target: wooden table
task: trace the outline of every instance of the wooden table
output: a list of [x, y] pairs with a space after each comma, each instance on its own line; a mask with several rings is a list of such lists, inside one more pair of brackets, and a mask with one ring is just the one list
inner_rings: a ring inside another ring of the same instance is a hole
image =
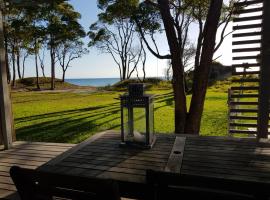
[[97, 134], [89, 139], [38, 168], [38, 170], [55, 172], [74, 175], [92, 177], [110, 178], [118, 181], [122, 196], [133, 198], [143, 198], [146, 190], [145, 183], [145, 179], [146, 169], [166, 171], [172, 171], [176, 173], [201, 175], [206, 176], [242, 180], [252, 180], [266, 182], [270, 182], [270, 142], [267, 140], [258, 141], [254, 139], [221, 138], [215, 137], [191, 137], [171, 135], [158, 135], [155, 146], [149, 150], [122, 148], [119, 147], [120, 137], [119, 133], [110, 131]]

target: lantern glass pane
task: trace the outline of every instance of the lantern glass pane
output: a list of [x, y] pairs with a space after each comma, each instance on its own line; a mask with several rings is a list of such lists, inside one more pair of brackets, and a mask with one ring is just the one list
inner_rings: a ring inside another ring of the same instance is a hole
[[146, 142], [146, 110], [145, 108], [135, 107], [137, 108], [133, 108], [134, 124], [134, 140], [135, 142], [144, 143]]

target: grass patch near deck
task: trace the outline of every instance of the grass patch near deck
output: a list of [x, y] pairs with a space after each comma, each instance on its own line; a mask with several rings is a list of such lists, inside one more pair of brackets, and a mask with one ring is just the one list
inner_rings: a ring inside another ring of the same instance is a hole
[[[58, 142], [77, 143], [82, 141], [94, 134], [101, 131], [111, 129], [120, 130], [120, 103], [118, 97], [123, 92], [103, 92], [99, 91], [94, 93], [80, 92], [13, 92], [12, 94], [14, 118], [15, 118], [15, 126], [18, 140], [50, 142]], [[207, 94], [201, 130], [202, 135], [210, 135], [223, 136], [227, 134], [227, 94], [223, 92], [210, 91]], [[159, 133], [172, 133], [174, 130], [174, 105], [173, 96], [171, 90], [153, 90], [147, 93], [152, 93], [157, 95], [155, 102], [155, 131]]]

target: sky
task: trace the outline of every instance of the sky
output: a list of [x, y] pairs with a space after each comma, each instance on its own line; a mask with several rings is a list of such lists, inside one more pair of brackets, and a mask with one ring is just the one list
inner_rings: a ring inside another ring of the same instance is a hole
[[[66, 74], [66, 78], [119, 78], [119, 73], [117, 65], [114, 62], [110, 55], [104, 54], [100, 52], [94, 48], [89, 48], [89, 54], [85, 55], [81, 58], [75, 60], [71, 63], [71, 67], [67, 70]], [[80, 22], [84, 28], [87, 33], [89, 29], [89, 26], [93, 23], [97, 21], [97, 15], [99, 11], [96, 5], [96, 0], [70, 0], [70, 2], [74, 7], [77, 12], [81, 13], [81, 17]], [[160, 60], [155, 57], [149, 52], [147, 53], [146, 70], [146, 75], [149, 77], [157, 77], [164, 76], [164, 70], [167, 65], [167, 60]], [[215, 57], [221, 56], [218, 61], [226, 65], [230, 65], [232, 59], [231, 48], [231, 35], [223, 42], [221, 49], [216, 53]], [[27, 77], [35, 76], [35, 68], [33, 58], [30, 58], [27, 62], [27, 68], [25, 74], [26, 78]], [[157, 38], [157, 42], [160, 49], [164, 54], [168, 53], [167, 41], [164, 35]], [[50, 76], [50, 57], [46, 53], [45, 62], [45, 70], [46, 76]], [[58, 65], [56, 68], [56, 77], [61, 78], [62, 74], [61, 69]], [[196, 34], [191, 34], [190, 37], [191, 41], [196, 41]], [[193, 25], [191, 33], [196, 33], [197, 27]], [[86, 45], [89, 41], [88, 37], [83, 39]], [[142, 74], [140, 69], [139, 75], [143, 75]], [[228, 30], [230, 32], [231, 25]]]

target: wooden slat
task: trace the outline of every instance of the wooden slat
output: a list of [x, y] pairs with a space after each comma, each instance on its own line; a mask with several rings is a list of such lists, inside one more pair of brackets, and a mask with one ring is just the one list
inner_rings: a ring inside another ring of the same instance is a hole
[[234, 41], [233, 40], [232, 45], [239, 45], [254, 44], [260, 44], [261, 42], [261, 40], [259, 39], [256, 39], [252, 40], [248, 40], [238, 41]]
[[261, 36], [262, 32], [260, 31], [256, 31], [254, 32], [239, 33], [234, 33], [232, 36], [233, 38], [246, 37]]
[[229, 116], [230, 119], [239, 120], [257, 120], [258, 119], [257, 116]]
[[255, 55], [257, 56], [241, 56], [233, 57], [233, 60], [244, 60], [253, 59], [257, 59], [261, 56], [259, 55]]
[[233, 127], [247, 127], [256, 128], [257, 126], [257, 124], [253, 124], [249, 123], [250, 124], [244, 123], [230, 123], [230, 126]]
[[174, 144], [168, 160], [168, 162], [165, 168], [166, 173], [167, 172], [180, 173], [182, 162], [182, 161], [184, 154], [185, 142], [186, 138], [184, 137], [176, 137], [175, 142]]
[[238, 102], [240, 101], [236, 102], [231, 101], [231, 102], [228, 103], [231, 105], [258, 105], [258, 102]]
[[257, 113], [258, 111], [258, 109], [230, 109], [230, 113]]
[[232, 51], [233, 53], [248, 52], [260, 51], [262, 49], [260, 48], [243, 48], [239, 49], [233, 49]]
[[257, 75], [261, 72], [259, 71], [250, 71], [242, 72], [244, 71], [238, 72], [234, 71], [233, 70], [232, 75]]
[[233, 22], [242, 22], [256, 20], [261, 20], [262, 19], [262, 15], [258, 15], [258, 16], [244, 17], [235, 18], [234, 17]]
[[233, 94], [232, 93], [231, 98], [258, 98], [258, 94]]
[[243, 63], [241, 64], [233, 64], [232, 67], [234, 68], [238, 68], [238, 67], [242, 68], [255, 67], [260, 67], [261, 64], [259, 63]]
[[256, 91], [260, 88], [256, 86], [241, 86], [239, 87], [231, 87], [231, 90], [256, 90]]
[[229, 133], [236, 134], [257, 134], [257, 131], [243, 130], [229, 130]]
[[232, 82], [248, 83], [252, 82], [253, 83], [258, 83], [259, 81], [259, 79], [257, 78], [247, 78], [243, 79], [244, 78], [240, 79], [233, 79]]
[[250, 13], [259, 12], [263, 10], [263, 8], [261, 7], [257, 7], [259, 8], [252, 8], [237, 10], [235, 10], [234, 14], [239, 14]]
[[257, 28], [261, 28], [262, 26], [262, 24], [251, 24], [247, 25], [239, 25], [233, 26], [233, 30], [235, 31], [236, 30], [241, 30], [248, 29]]
[[55, 148], [56, 147], [62, 147], [66, 148], [67, 147], [71, 147], [75, 146], [75, 144], [63, 143], [56, 143], [48, 142], [50, 143], [44, 142], [35, 142], [21, 141], [17, 141], [13, 143], [13, 147], [15, 147], [25, 145], [29, 145], [42, 146], [46, 147], [47, 146]]
[[263, 3], [263, 0], [254, 0], [246, 1], [246, 0], [242, 2], [235, 2], [234, 5], [236, 7], [242, 7], [251, 5], [261, 3]]

